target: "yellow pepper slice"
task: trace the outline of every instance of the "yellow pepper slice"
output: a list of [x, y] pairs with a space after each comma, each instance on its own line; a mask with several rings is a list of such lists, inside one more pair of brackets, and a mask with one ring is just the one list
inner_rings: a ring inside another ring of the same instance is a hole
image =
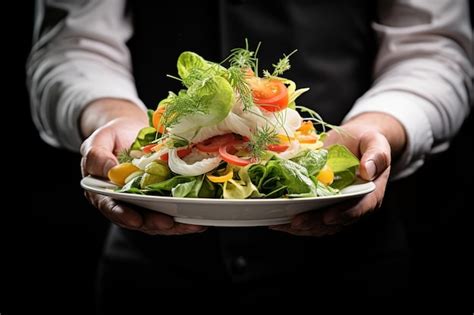
[[125, 179], [131, 174], [139, 170], [140, 169], [131, 163], [127, 162], [128, 163], [123, 163], [116, 165], [109, 170], [108, 173], [108, 178], [115, 184], [122, 186], [125, 184]]
[[330, 166], [327, 163], [321, 170], [318, 175], [317, 177], [318, 181], [322, 182], [325, 186], [332, 184], [334, 180], [334, 173]]
[[296, 139], [294, 137], [290, 137], [284, 134], [278, 134], [277, 137], [279, 141], [279, 143], [283, 144], [288, 143]]
[[224, 175], [220, 176], [206, 175], [208, 179], [212, 182], [217, 183], [224, 183], [228, 181], [233, 178], [233, 170], [231, 169]]

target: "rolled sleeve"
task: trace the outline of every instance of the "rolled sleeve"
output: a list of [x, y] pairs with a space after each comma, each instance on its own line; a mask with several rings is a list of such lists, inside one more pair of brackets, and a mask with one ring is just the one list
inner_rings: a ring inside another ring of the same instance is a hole
[[381, 112], [389, 114], [396, 118], [405, 128], [407, 139], [405, 151], [392, 167], [392, 179], [401, 178], [412, 173], [422, 165], [426, 156], [442, 151], [449, 147], [449, 142], [459, 129], [470, 111], [470, 98], [472, 98], [472, 80], [473, 76], [472, 61], [472, 32], [469, 19], [468, 1], [442, 1], [413, 0], [407, 1], [380, 2], [379, 20], [372, 25], [378, 36], [379, 48], [374, 67], [374, 84], [355, 104], [344, 120], [346, 121], [355, 116], [367, 112]]
[[367, 112], [380, 112], [391, 115], [395, 118], [404, 126], [407, 137], [407, 142], [404, 152], [392, 167], [393, 179], [407, 176], [411, 174], [423, 164], [426, 153], [430, 151], [433, 145], [434, 139], [429, 120], [423, 108], [431, 105], [426, 100], [409, 93], [394, 91], [390, 91], [367, 98], [358, 102], [348, 114], [344, 120], [348, 120], [360, 114]]
[[64, 147], [78, 152], [82, 139], [79, 126], [80, 116], [85, 106], [95, 100], [102, 98], [115, 98], [128, 100], [145, 110], [145, 106], [138, 97], [131, 71], [131, 62], [130, 55], [125, 43], [132, 35], [132, 27], [125, 10], [125, 1], [103, 0], [91, 0], [78, 2], [57, 2], [53, 4], [37, 1], [34, 44], [27, 65], [27, 83], [29, 87], [33, 120], [43, 139], [51, 145]]

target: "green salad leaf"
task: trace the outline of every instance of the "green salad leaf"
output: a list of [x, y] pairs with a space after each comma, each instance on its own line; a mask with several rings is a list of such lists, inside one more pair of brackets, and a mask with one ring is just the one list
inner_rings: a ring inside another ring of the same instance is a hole
[[310, 179], [307, 169], [293, 161], [274, 157], [264, 165], [261, 164], [253, 165], [249, 168], [249, 176], [254, 184], [256, 184], [259, 191], [267, 197], [271, 196], [273, 198], [288, 195], [288, 197], [298, 197], [303, 194], [307, 196], [316, 196], [316, 188], [315, 183]]
[[156, 138], [156, 129], [152, 127], [147, 127], [143, 128], [139, 131], [135, 141], [134, 142], [131, 146], [130, 150], [140, 150], [142, 147], [147, 145], [153, 142]]
[[319, 150], [308, 150], [304, 151], [296, 157], [291, 160], [297, 163], [302, 166], [307, 170], [308, 174], [316, 176], [324, 166], [327, 162], [328, 158], [328, 151], [325, 149], [321, 149]]
[[334, 173], [335, 177], [334, 181], [330, 186], [337, 189], [341, 189], [351, 184], [355, 179], [356, 175], [356, 171], [359, 165], [359, 161], [357, 157], [343, 145], [332, 145], [328, 150], [327, 164], [330, 166]]
[[196, 83], [204, 80], [209, 77], [216, 76], [222, 76], [226, 75], [227, 71], [224, 67], [216, 63], [211, 62], [206, 60], [197, 54], [189, 51], [184, 51], [178, 58], [177, 65], [178, 73], [184, 85], [188, 88], [192, 86]]
[[249, 175], [248, 171], [249, 167], [239, 168], [238, 174], [240, 179], [232, 179], [228, 181], [223, 184], [223, 195], [224, 199], [244, 199], [252, 197], [255, 198], [261, 197], [263, 196], [252, 182]]
[[234, 95], [233, 90], [227, 80], [219, 76], [212, 76], [200, 81], [196, 81], [187, 91], [182, 91], [177, 95], [170, 93], [166, 101], [167, 105], [166, 111], [163, 117], [164, 125], [171, 128], [171, 131], [181, 133], [207, 126], [215, 125], [227, 117], [234, 103]]

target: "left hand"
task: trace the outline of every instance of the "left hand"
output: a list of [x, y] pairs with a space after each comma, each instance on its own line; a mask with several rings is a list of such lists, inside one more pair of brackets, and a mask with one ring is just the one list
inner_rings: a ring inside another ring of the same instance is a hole
[[336, 143], [343, 144], [356, 155], [360, 158], [359, 176], [366, 180], [373, 180], [376, 186], [374, 191], [359, 199], [339, 204], [328, 208], [322, 211], [311, 211], [295, 216], [290, 224], [269, 227], [272, 229], [302, 236], [322, 236], [335, 234], [347, 226], [354, 223], [363, 217], [373, 212], [381, 206], [390, 172], [391, 158], [398, 155], [404, 148], [406, 140], [404, 128], [396, 119], [389, 115], [381, 113], [365, 113], [354, 118], [342, 126], [347, 133], [341, 134], [331, 131], [325, 143], [326, 146]]

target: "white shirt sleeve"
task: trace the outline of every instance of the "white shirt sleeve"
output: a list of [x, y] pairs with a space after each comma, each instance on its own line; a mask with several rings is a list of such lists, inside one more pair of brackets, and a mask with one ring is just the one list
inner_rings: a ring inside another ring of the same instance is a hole
[[470, 109], [469, 100], [472, 96], [473, 67], [472, 62], [473, 52], [472, 31], [469, 19], [469, 7], [467, 1], [440, 0], [436, 1], [424, 0], [400, 0], [396, 1], [379, 1], [379, 21], [372, 25], [378, 37], [379, 48], [374, 67], [374, 85], [358, 100], [345, 118], [345, 121], [364, 112], [383, 112], [392, 115], [400, 121], [406, 130], [408, 142], [405, 151], [392, 168], [392, 178], [400, 178], [412, 173], [423, 164], [425, 156], [444, 150], [448, 147], [449, 141], [460, 128]]
[[43, 139], [50, 144], [78, 151], [82, 141], [79, 126], [79, 117], [84, 107], [93, 100], [106, 97], [125, 99], [145, 109], [143, 103], [139, 100], [131, 72], [131, 58], [125, 43], [132, 35], [131, 21], [126, 15], [125, 0], [46, 1], [37, 0], [33, 47], [27, 65], [27, 82], [30, 93], [32, 117]]

